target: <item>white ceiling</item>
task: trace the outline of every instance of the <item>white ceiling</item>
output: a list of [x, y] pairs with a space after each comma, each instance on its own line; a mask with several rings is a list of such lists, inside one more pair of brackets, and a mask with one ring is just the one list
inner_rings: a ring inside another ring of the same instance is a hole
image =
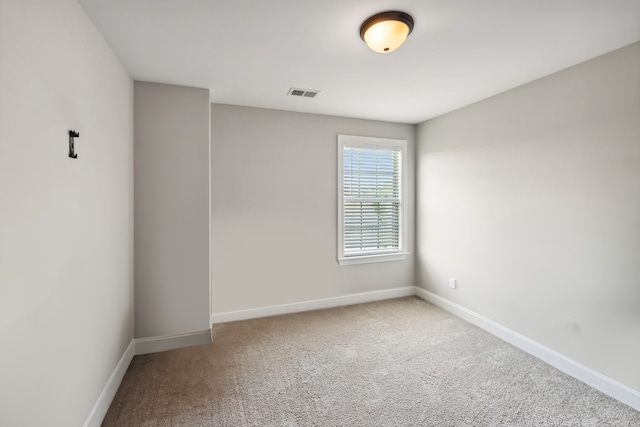
[[[408, 123], [418, 123], [539, 78], [640, 40], [640, 0], [296, 0], [78, 0], [133, 77], [138, 80], [208, 88], [212, 102]], [[386, 10], [401, 10], [414, 16], [415, 27], [405, 44], [395, 52], [383, 55], [372, 52], [359, 38], [359, 25], [371, 15]], [[290, 87], [321, 90], [316, 99], [286, 96]]]

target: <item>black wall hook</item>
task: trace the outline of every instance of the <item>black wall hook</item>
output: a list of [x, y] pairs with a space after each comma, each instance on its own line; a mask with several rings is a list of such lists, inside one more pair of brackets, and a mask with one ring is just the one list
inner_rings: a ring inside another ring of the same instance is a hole
[[77, 154], [75, 154], [74, 147], [74, 139], [75, 137], [79, 137], [79, 133], [76, 132], [72, 130], [68, 130], [69, 138], [69, 157], [75, 159], [77, 158]]

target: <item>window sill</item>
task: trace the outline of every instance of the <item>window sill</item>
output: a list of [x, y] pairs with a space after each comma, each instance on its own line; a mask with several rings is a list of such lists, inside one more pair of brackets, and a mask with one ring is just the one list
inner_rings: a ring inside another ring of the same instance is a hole
[[358, 264], [371, 263], [393, 261], [397, 261], [406, 259], [408, 252], [396, 252], [396, 253], [373, 255], [354, 256], [338, 258], [339, 265], [347, 265]]

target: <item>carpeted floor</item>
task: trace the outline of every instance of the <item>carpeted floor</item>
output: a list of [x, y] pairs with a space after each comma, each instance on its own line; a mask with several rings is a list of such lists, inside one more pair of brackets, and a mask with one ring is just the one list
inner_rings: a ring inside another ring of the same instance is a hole
[[134, 357], [102, 426], [368, 426], [640, 426], [640, 413], [616, 401], [466, 322], [416, 297], [411, 297], [346, 307], [214, 325], [214, 344]]

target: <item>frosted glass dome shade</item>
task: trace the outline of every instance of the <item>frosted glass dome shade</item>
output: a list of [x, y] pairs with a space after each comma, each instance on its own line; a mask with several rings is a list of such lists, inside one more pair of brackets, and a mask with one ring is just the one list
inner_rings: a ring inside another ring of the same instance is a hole
[[402, 12], [386, 12], [372, 16], [363, 23], [360, 31], [361, 37], [372, 50], [379, 53], [388, 53], [392, 52], [401, 46], [413, 29], [413, 19], [408, 15]]

